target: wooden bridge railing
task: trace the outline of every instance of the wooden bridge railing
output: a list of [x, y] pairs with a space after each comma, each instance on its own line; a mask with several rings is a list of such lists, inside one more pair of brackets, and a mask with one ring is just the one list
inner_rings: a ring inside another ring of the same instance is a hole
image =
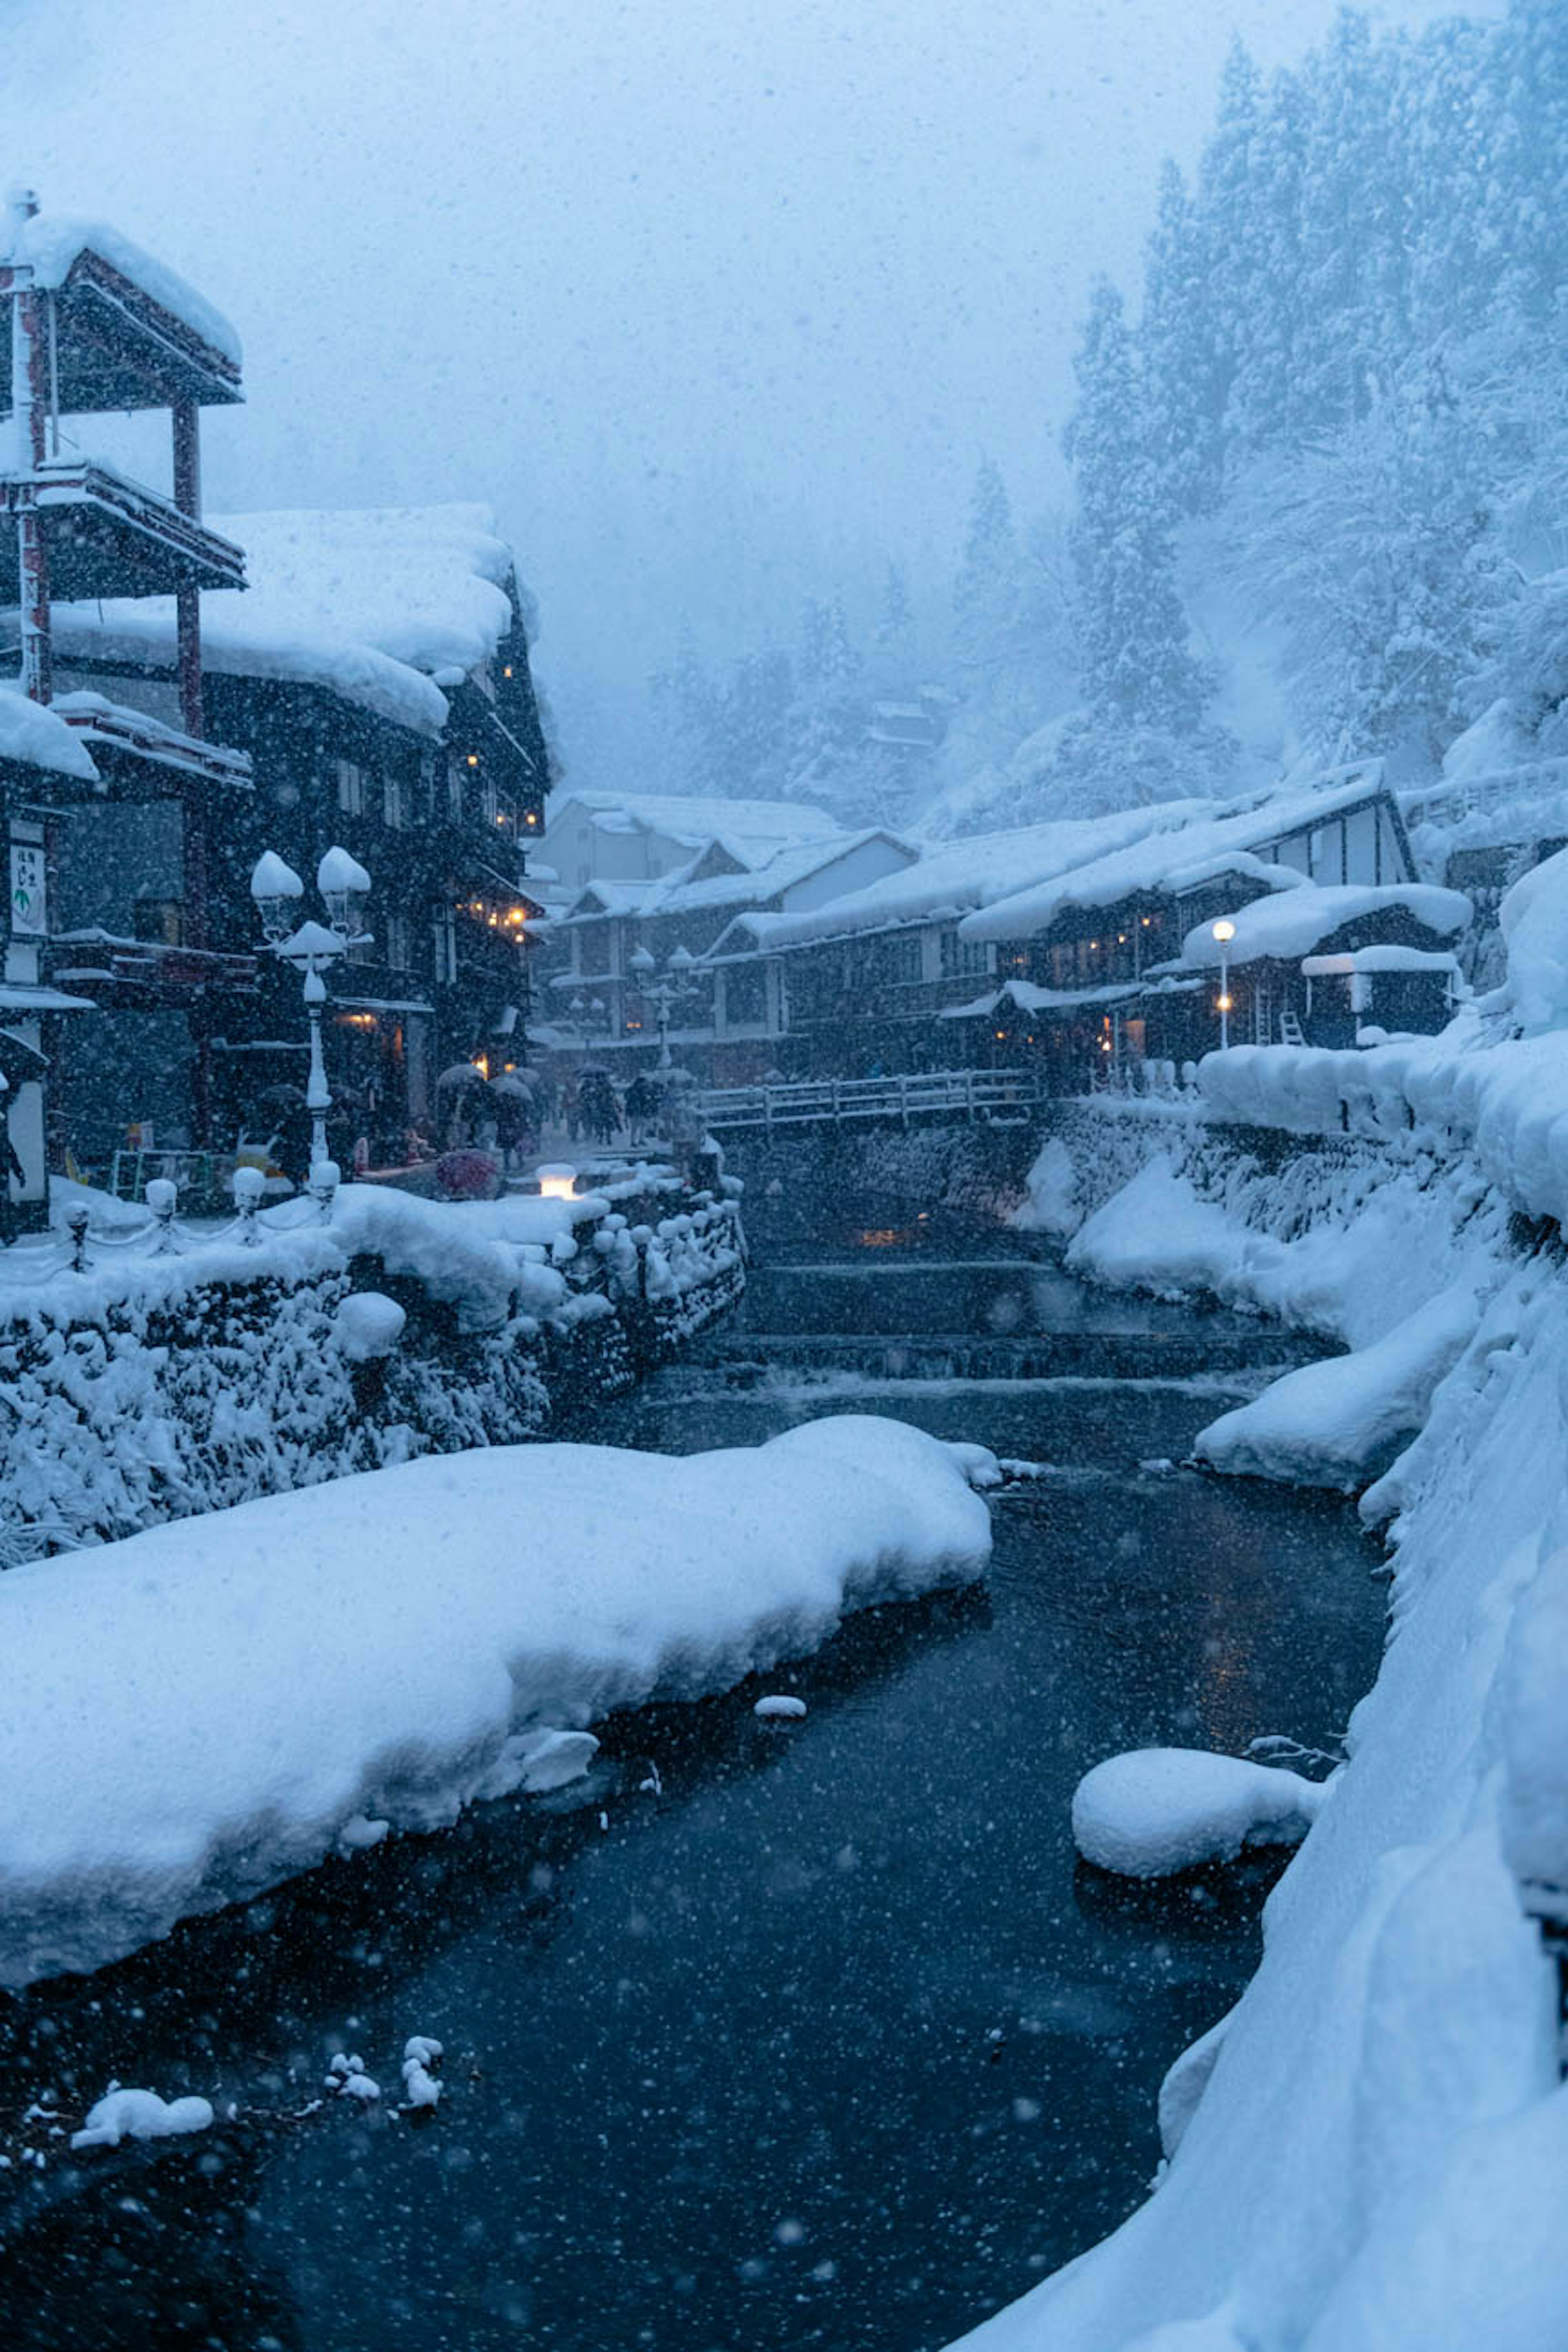
[[973, 1118], [1031, 1105], [1042, 1098], [1039, 1082], [1030, 1072], [957, 1070], [852, 1080], [832, 1079], [708, 1090], [703, 1098], [704, 1120], [710, 1129], [763, 1129], [793, 1125], [887, 1119], [907, 1125], [914, 1118], [946, 1115]]

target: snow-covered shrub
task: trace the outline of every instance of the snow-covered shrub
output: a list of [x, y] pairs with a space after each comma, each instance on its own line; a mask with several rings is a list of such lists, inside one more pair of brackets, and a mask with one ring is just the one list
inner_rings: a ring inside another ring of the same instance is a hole
[[436, 1179], [444, 1197], [450, 1201], [479, 1201], [493, 1199], [500, 1188], [500, 1163], [492, 1154], [476, 1149], [463, 1148], [443, 1154], [435, 1163]]

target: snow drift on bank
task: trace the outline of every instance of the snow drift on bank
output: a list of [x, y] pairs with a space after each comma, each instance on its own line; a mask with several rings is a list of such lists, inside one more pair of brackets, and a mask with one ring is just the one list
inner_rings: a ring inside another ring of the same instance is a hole
[[981, 1574], [990, 1551], [989, 1515], [951, 1449], [901, 1423], [844, 1415], [791, 1431], [761, 1447], [678, 1458], [582, 1444], [518, 1446], [418, 1461], [171, 1525], [0, 1578], [0, 1654], [6, 1664], [0, 1753], [0, 1983], [97, 1966], [166, 1932], [179, 1917], [247, 1895], [323, 1859], [356, 1820], [428, 1829], [451, 1821], [467, 1802], [518, 1786], [529, 1735], [652, 1698], [696, 1698], [825, 1639], [846, 1609]]
[[1304, 1366], [1282, 1376], [1259, 1396], [1219, 1417], [1197, 1436], [1194, 1454], [1217, 1470], [1353, 1493], [1389, 1465], [1399, 1446], [1421, 1429], [1437, 1384], [1456, 1362], [1473, 1333], [1479, 1311], [1475, 1286], [1461, 1281], [1449, 1286], [1379, 1340], [1344, 1356]]

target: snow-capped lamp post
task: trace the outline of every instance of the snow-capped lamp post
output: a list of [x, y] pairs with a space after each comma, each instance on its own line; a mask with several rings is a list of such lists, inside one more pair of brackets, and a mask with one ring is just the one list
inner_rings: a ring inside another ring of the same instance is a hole
[[321, 1048], [321, 1011], [327, 996], [322, 973], [370, 938], [360, 927], [361, 908], [371, 888], [370, 876], [346, 850], [334, 845], [320, 859], [316, 885], [328, 913], [329, 926], [311, 919], [296, 922], [305, 885], [274, 851], [264, 852], [252, 873], [250, 890], [269, 950], [301, 972], [303, 998], [310, 1027], [310, 1066], [305, 1105], [311, 1115], [310, 1174], [330, 1165], [325, 1122], [332, 1099], [326, 1077]]
[[655, 1010], [660, 1047], [657, 1067], [664, 1073], [673, 1066], [668, 1043], [668, 1028], [672, 1010], [696, 992], [689, 976], [694, 959], [685, 945], [678, 945], [668, 956], [662, 977], [654, 977], [658, 971], [658, 961], [646, 947], [638, 947], [628, 959], [630, 970], [637, 976], [639, 995]]
[[1220, 948], [1220, 986], [1217, 1003], [1221, 1024], [1220, 1045], [1222, 1052], [1228, 1047], [1228, 1019], [1232, 1005], [1228, 984], [1228, 963], [1226, 951], [1236, 934], [1235, 923], [1223, 918], [1212, 925], [1212, 936]]

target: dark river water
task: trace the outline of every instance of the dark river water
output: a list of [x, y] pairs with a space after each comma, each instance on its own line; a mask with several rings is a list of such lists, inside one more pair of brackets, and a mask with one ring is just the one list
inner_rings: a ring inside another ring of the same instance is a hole
[[[984, 1589], [863, 1615], [826, 1650], [766, 1679], [808, 1701], [804, 1723], [759, 1724], [756, 1684], [700, 1706], [646, 1711], [610, 1724], [590, 1783], [479, 1809], [449, 1833], [391, 1841], [109, 1970], [0, 2005], [0, 2057], [9, 2116], [44, 2086], [83, 2104], [119, 2080], [238, 2101], [247, 2115], [194, 2140], [50, 2166], [21, 2192], [0, 2258], [0, 2345], [378, 2352], [498, 2347], [678, 2352], [933, 2352], [1119, 2222], [1156, 2168], [1155, 2095], [1163, 2069], [1236, 1999], [1258, 1956], [1258, 1916], [1276, 1860], [1139, 1891], [1074, 1866], [1068, 1805], [1081, 1770], [1117, 1748], [1163, 1740], [1236, 1750], [1265, 1733], [1327, 1746], [1376, 1669], [1384, 1617], [1374, 1558], [1342, 1505], [1144, 1465], [1180, 1460], [1199, 1427], [1291, 1351], [1279, 1337], [1220, 1317], [1091, 1297], [1051, 1268], [998, 1260], [952, 1269], [874, 1252], [832, 1269], [775, 1268], [756, 1277], [742, 1319], [623, 1406], [595, 1434], [660, 1450], [749, 1444], [824, 1411], [879, 1411], [1052, 1466], [997, 1503], [994, 1569]], [[404, 2039], [418, 2032], [445, 2042], [447, 2096], [429, 2127], [333, 2108], [296, 2122], [334, 2049], [359, 2051], [392, 2101]]]

